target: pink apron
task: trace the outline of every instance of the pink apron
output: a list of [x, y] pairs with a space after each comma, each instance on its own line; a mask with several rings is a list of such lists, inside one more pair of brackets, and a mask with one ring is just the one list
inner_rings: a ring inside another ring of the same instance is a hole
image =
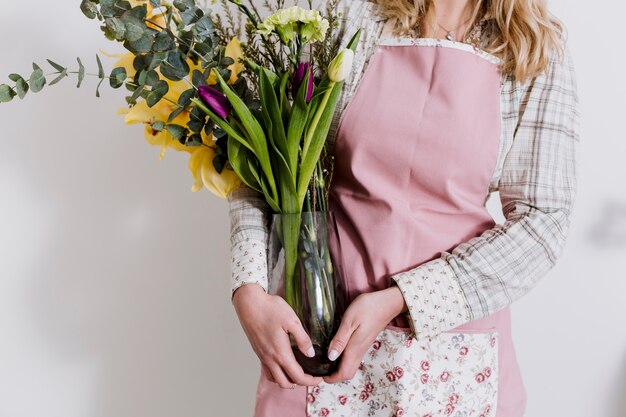
[[[431, 38], [381, 38], [356, 91], [342, 113], [334, 146], [335, 164], [329, 204], [336, 216], [342, 248], [349, 297], [386, 288], [391, 285], [390, 275], [412, 268], [437, 257], [495, 225], [485, 206], [488, 187], [498, 158], [501, 120], [500, 101], [501, 73], [491, 56], [464, 43]], [[254, 417], [345, 416], [408, 416], [521, 417], [524, 413], [526, 397], [512, 342], [510, 312], [508, 307], [491, 315], [465, 324], [431, 338], [416, 340], [412, 338], [405, 317], [400, 315], [381, 332], [364, 358], [365, 362], [351, 381], [285, 390], [260, 375]]]

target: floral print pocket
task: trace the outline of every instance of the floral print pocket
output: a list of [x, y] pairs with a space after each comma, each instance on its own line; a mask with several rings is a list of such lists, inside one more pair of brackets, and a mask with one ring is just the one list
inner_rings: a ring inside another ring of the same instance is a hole
[[479, 417], [494, 416], [497, 404], [498, 384], [498, 331], [494, 328], [479, 330], [465, 330], [461, 332], [443, 332], [434, 337], [417, 341], [406, 329], [387, 326], [375, 340], [364, 358], [364, 362], [352, 380], [334, 384], [321, 383], [317, 386], [307, 387], [307, 416], [323, 416], [354, 417], [358, 416], [391, 417], [409, 416], [422, 417], [456, 416], [461, 417]]

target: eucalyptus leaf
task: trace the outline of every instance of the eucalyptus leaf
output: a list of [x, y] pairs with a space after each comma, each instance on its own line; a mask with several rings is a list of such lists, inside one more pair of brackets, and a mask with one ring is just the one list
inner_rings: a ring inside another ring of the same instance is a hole
[[189, 106], [191, 104], [191, 100], [195, 95], [195, 89], [191, 88], [187, 90], [186, 90], [179, 96], [178, 103], [181, 107], [185, 108]]
[[168, 55], [167, 59], [161, 63], [160, 68], [162, 75], [169, 79], [173, 81], [179, 81], [188, 75], [190, 69], [188, 65], [184, 56], [181, 56], [180, 52], [176, 51], [171, 51]]
[[172, 135], [174, 139], [178, 140], [183, 137], [186, 136], [186, 131], [188, 130], [184, 127], [176, 124], [166, 124], [165, 129]]
[[185, 144], [188, 146], [198, 146], [202, 145], [202, 137], [199, 133], [195, 133], [190, 136], [189, 137]]
[[98, 54], [96, 54], [96, 58], [98, 69], [98, 76], [100, 79], [104, 79], [105, 75], [105, 74], [100, 58]]
[[128, 1], [122, 0], [100, 0], [100, 13], [105, 17], [118, 17], [122, 15], [126, 11], [130, 10], [132, 6]]
[[189, 7], [188, 9], [182, 12], [181, 13], [181, 17], [185, 25], [189, 25], [194, 23], [198, 21], [204, 14], [202, 10], [200, 8], [196, 7]]
[[124, 40], [126, 35], [126, 29], [125, 25], [120, 18], [115, 17], [113, 18], [109, 18], [105, 19], [106, 26], [115, 40]]
[[57, 70], [57, 71], [62, 72], [67, 70], [68, 69], [56, 63], [49, 59], [47, 59], [48, 63]]
[[122, 86], [127, 78], [127, 73], [125, 68], [123, 67], [118, 67], [113, 69], [110, 75], [109, 82], [110, 80], [110, 86], [115, 89], [116, 89]]
[[124, 19], [125, 34], [125, 39], [129, 42], [133, 42], [137, 41], [143, 37], [145, 32], [146, 28], [145, 24], [140, 20], [131, 16]]
[[149, 67], [152, 60], [152, 58], [150, 55], [142, 54], [135, 56], [135, 57], [133, 61], [133, 68], [138, 72], [143, 70]]
[[160, 121], [156, 121], [152, 123], [151, 126], [154, 131], [160, 132], [164, 129], [165, 125], [164, 122]]
[[130, 51], [136, 54], [147, 53], [151, 51], [154, 40], [154, 35], [156, 31], [146, 28], [143, 33], [142, 37], [134, 41], [128, 41], [124, 42], [124, 46]]
[[153, 50], [157, 52], [161, 52], [168, 51], [175, 48], [176, 44], [174, 39], [171, 34], [166, 31], [160, 31], [155, 37], [153, 47], [152, 45]]
[[78, 79], [77, 88], [81, 88], [80, 87], [85, 76], [85, 68], [80, 59], [81, 58], [77, 58], [77, 61], [79, 65], [78, 75]]
[[99, 91], [100, 87], [104, 80], [104, 78], [102, 78], [99, 82], [96, 88], [96, 97], [100, 98], [100, 93]]
[[16, 93], [9, 85], [5, 84], [0, 84], [0, 103], [6, 103], [12, 101], [12, 100], [16, 95]]
[[193, 31], [196, 36], [201, 39], [209, 38], [213, 34], [214, 30], [214, 26], [212, 21], [207, 16], [203, 16], [202, 18], [198, 20], [194, 26]]
[[171, 122], [179, 115], [184, 111], [184, 108], [180, 107], [178, 108], [169, 114], [167, 121], [169, 123]]
[[173, 3], [174, 7], [175, 7], [180, 11], [182, 12], [195, 5], [195, 1], [191, 0], [175, 0]]
[[152, 107], [162, 99], [169, 90], [169, 86], [167, 82], [163, 80], [159, 80], [152, 89], [148, 96], [146, 101], [148, 106]]
[[40, 68], [34, 64], [32, 65], [36, 68], [31, 75], [29, 80], [29, 84], [32, 92], [36, 93], [42, 90], [46, 82], [45, 76], [41, 68]]
[[205, 77], [203, 72], [198, 70], [194, 70], [192, 73], [192, 83], [194, 87], [199, 88], [200, 86], [207, 85], [206, 78], [208, 77]]
[[150, 0], [150, 3], [153, 7], [157, 8], [155, 7], [160, 7], [161, 5], [161, 1], [159, 0]]
[[82, 0], [80, 6], [80, 8], [83, 13], [86, 17], [90, 19], [94, 19], [97, 17], [98, 13], [98, 9], [96, 4], [92, 1], [86, 0]]
[[63, 70], [59, 75], [59, 76], [49, 83], [50, 86], [54, 85], [59, 82], [64, 78], [68, 76], [67, 71], [68, 70]]
[[16, 88], [15, 88], [19, 98], [22, 100], [27, 93], [29, 89], [29, 86], [27, 82], [20, 76], [16, 81]]

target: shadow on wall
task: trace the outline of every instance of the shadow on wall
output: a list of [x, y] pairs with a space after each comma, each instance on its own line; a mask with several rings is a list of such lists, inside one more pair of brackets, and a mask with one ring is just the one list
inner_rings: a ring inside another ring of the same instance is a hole
[[626, 202], [621, 202], [609, 200], [604, 203], [604, 207], [599, 211], [600, 215], [598, 219], [592, 224], [587, 234], [590, 243], [595, 246], [603, 248], [613, 248], [626, 246]]
[[622, 378], [618, 381], [616, 394], [616, 398], [613, 411], [610, 417], [622, 417], [626, 416], [626, 354], [622, 363], [620, 378]]

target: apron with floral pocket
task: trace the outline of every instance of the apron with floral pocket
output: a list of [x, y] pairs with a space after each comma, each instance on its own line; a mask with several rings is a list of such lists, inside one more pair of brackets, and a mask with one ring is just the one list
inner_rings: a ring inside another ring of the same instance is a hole
[[[494, 226], [495, 222], [485, 207], [490, 179], [496, 167], [501, 135], [500, 91], [502, 78], [496, 57], [467, 43], [431, 38], [382, 37], [378, 41], [357, 88], [341, 115], [333, 149], [335, 162], [328, 207], [334, 212], [339, 234], [348, 299], [353, 299], [361, 293], [381, 290], [392, 285], [391, 275], [417, 266], [432, 259]], [[499, 417], [522, 417], [524, 412], [526, 397], [512, 342], [510, 312], [508, 307], [430, 338], [414, 339], [404, 315], [397, 316], [378, 336], [369, 349], [354, 378], [345, 382], [284, 390], [260, 376], [254, 417], [340, 416]]]

